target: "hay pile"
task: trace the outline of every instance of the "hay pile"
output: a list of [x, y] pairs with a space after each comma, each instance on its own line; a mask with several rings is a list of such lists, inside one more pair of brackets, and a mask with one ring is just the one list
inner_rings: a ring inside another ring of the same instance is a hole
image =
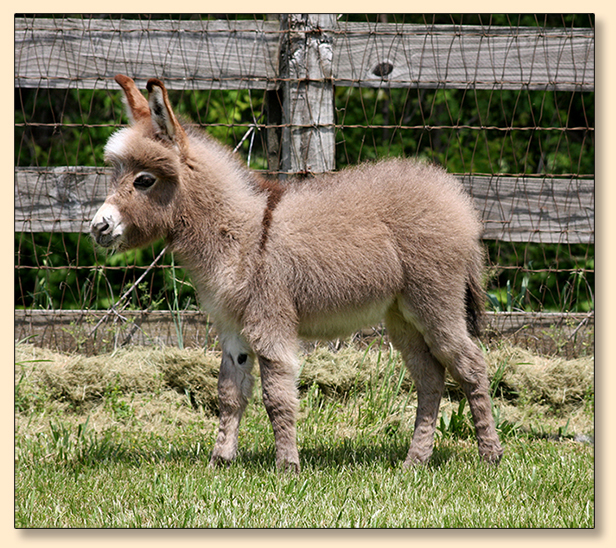
[[[379, 353], [378, 349], [367, 351], [357, 349], [351, 346], [343, 346], [338, 352], [333, 352], [325, 347], [319, 346], [302, 357], [302, 363], [299, 380], [300, 391], [317, 384], [321, 392], [328, 396], [343, 396], [353, 391], [363, 391], [371, 384], [378, 383], [380, 378], [393, 376], [392, 382], [396, 381], [403, 364], [398, 354], [390, 347], [384, 345]], [[405, 391], [410, 389], [412, 384], [409, 378], [406, 374], [401, 388]]]
[[[183, 401], [186, 414], [196, 410], [214, 419], [218, 412], [217, 385], [220, 354], [199, 349], [153, 348], [136, 347], [109, 354], [91, 357], [61, 354], [20, 343], [16, 348], [15, 382], [17, 411], [25, 417], [31, 410], [44, 408], [50, 401], [67, 411], [89, 412], [113, 395], [141, 399], [143, 413], [157, 413], [173, 402]], [[554, 416], [554, 425], [559, 425], [571, 417], [579, 417], [579, 427], [587, 431], [589, 420], [588, 401], [594, 401], [594, 359], [589, 357], [570, 360], [538, 356], [519, 348], [507, 346], [487, 352], [490, 378], [500, 377], [496, 394], [498, 405], [504, 410], [506, 418], [531, 425], [535, 417]], [[299, 384], [301, 393], [316, 384], [325, 396], [343, 399], [352, 393], [358, 394], [379, 385], [383, 378], [395, 383], [403, 366], [397, 352], [390, 356], [388, 346], [383, 346], [380, 356], [377, 350], [365, 351], [346, 346], [336, 353], [321, 346], [302, 356]], [[448, 381], [442, 410], [463, 396], [457, 384]], [[403, 394], [412, 387], [407, 374], [402, 386]]]
[[594, 357], [586, 357], [569, 359], [536, 355], [522, 348], [509, 346], [490, 351], [487, 356], [490, 375], [493, 379], [501, 367], [502, 375], [499, 390], [503, 397], [521, 404], [534, 403], [548, 406], [555, 410], [563, 410], [577, 405], [594, 392]]
[[112, 355], [87, 356], [62, 354], [28, 345], [17, 345], [16, 353], [15, 381], [25, 399], [36, 396], [62, 400], [78, 407], [99, 401], [112, 390], [126, 394], [158, 393], [170, 389], [190, 396], [192, 403], [197, 407], [201, 406], [214, 412], [217, 408], [216, 386], [219, 366], [217, 357], [197, 349], [181, 350], [176, 348], [156, 349], [140, 347], [118, 351]]

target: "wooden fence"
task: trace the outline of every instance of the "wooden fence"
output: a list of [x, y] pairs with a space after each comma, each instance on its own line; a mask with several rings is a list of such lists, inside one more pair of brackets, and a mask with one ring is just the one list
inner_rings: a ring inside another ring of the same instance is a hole
[[[119, 20], [25, 17], [15, 19], [15, 88], [42, 88], [117, 89], [113, 76], [120, 72], [132, 76], [142, 88], [152, 75], [164, 80], [169, 89], [194, 90], [229, 89], [263, 89], [271, 98], [266, 121], [269, 170], [281, 174], [330, 171], [335, 168], [335, 139], [334, 86], [481, 89], [518, 89], [576, 91], [594, 91], [594, 29], [455, 26], [339, 22], [334, 15], [291, 15], [265, 21], [181, 21]], [[594, 242], [594, 179], [587, 177], [508, 177], [465, 174], [460, 178], [472, 194], [483, 217], [486, 238], [504, 241], [569, 244]], [[15, 172], [15, 232], [87, 232], [90, 219], [106, 195], [110, 173], [104, 168], [69, 166], [52, 168], [18, 167]], [[17, 336], [52, 327], [66, 311], [46, 312], [16, 311]], [[572, 333], [594, 326], [594, 314], [578, 318], [559, 316], [556, 323], [570, 325]], [[527, 321], [516, 319], [517, 331], [532, 323]], [[502, 316], [492, 320], [496, 327], [507, 320]], [[74, 316], [83, 321], [82, 311]]]

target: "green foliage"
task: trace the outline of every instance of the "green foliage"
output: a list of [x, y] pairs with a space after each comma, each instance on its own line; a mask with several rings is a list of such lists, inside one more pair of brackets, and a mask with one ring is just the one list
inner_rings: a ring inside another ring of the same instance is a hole
[[[522, 280], [522, 286], [520, 292], [517, 296], [513, 294], [510, 280], [507, 280], [505, 293], [506, 305], [503, 302], [503, 297], [501, 296], [497, 297], [494, 293], [488, 293], [488, 299], [492, 309], [497, 312], [511, 312], [524, 310], [523, 305], [527, 292], [530, 277], [527, 273]], [[502, 288], [495, 293], [503, 293]]]
[[[336, 88], [336, 109], [338, 118], [337, 143], [337, 167], [386, 156], [403, 156], [418, 157], [441, 164], [453, 173], [510, 174], [594, 174], [594, 149], [593, 132], [583, 128], [593, 127], [593, 94], [520, 90], [512, 91], [437, 89]], [[581, 127], [581, 130], [566, 130], [565, 127]]]
[[48, 362], [52, 360], [40, 359], [34, 359], [15, 363], [16, 374], [19, 369], [19, 375], [15, 382], [14, 393], [14, 402], [16, 413], [24, 413], [31, 410], [35, 411], [39, 411], [43, 409], [45, 404], [49, 398], [45, 387], [32, 386], [28, 381], [27, 377], [28, 373], [27, 365], [35, 363]]
[[382, 341], [375, 340], [364, 352], [364, 360], [371, 351], [373, 345], [378, 347], [376, 363], [376, 368], [365, 385], [360, 388], [356, 384], [353, 391], [360, 389], [363, 393], [361, 398], [356, 398], [358, 423], [367, 425], [378, 424], [378, 430], [390, 435], [396, 432], [400, 426], [400, 422], [408, 406], [411, 393], [410, 389], [403, 398], [403, 387], [406, 369], [401, 363], [399, 357], [390, 344], [388, 350], [387, 357], [383, 365]]
[[426, 14], [411, 13], [395, 14], [364, 13], [360, 14], [346, 14], [342, 16], [342, 21], [363, 22], [402, 23], [428, 26], [437, 25], [478, 25], [486, 27], [494, 26], [511, 27], [527, 26], [532, 27], [594, 27], [594, 14], [562, 14], [558, 13], [538, 14], [503, 13], [491, 14], [478, 14], [468, 13], [456, 14], [448, 13]]
[[[160, 241], [145, 249], [131, 250], [117, 255], [97, 249], [90, 237], [82, 234], [15, 233], [15, 244], [19, 274], [14, 290], [16, 308], [55, 309], [96, 309], [105, 310], [111, 307], [122, 294], [133, 285], [145, 269], [163, 249], [164, 243]], [[172, 254], [166, 254], [158, 264], [163, 268], [155, 268], [129, 297], [129, 309], [171, 310], [190, 310], [196, 307], [195, 291], [185, 272], [175, 266]]]
[[105, 391], [104, 396], [105, 406], [115, 419], [122, 422], [132, 419], [134, 416], [134, 410], [132, 406], [123, 396], [122, 387], [117, 376], [114, 383], [110, 383]]
[[585, 312], [594, 310], [594, 246], [579, 244], [567, 246], [556, 244], [530, 245], [491, 241], [485, 243], [489, 257], [491, 275], [488, 281], [488, 307], [495, 311], [552, 311]]
[[464, 410], [466, 402], [466, 398], [462, 398], [459, 403], [457, 410], [448, 416], [446, 412], [442, 412], [439, 423], [436, 430], [441, 434], [442, 437], [452, 439], [467, 439], [473, 434], [472, 419], [469, 413], [465, 413]]

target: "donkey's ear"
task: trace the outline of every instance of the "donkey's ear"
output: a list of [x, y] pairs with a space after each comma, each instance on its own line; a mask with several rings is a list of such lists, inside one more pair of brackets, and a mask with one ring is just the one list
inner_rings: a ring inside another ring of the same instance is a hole
[[150, 118], [150, 109], [147, 101], [143, 94], [141, 93], [132, 79], [124, 75], [119, 74], [115, 76], [115, 80], [122, 88], [124, 92], [124, 99], [127, 109], [127, 113], [131, 123]]
[[153, 78], [148, 81], [147, 85], [147, 89], [149, 93], [149, 107], [153, 126], [156, 132], [163, 137], [168, 139], [173, 142], [181, 148], [186, 137], [183, 129], [174, 114], [169, 101], [167, 91], [164, 85], [160, 80]]

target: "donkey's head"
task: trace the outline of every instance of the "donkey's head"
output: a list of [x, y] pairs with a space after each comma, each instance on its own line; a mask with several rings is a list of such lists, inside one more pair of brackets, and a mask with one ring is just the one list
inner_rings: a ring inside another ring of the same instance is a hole
[[115, 79], [122, 88], [131, 125], [112, 134], [105, 148], [105, 160], [113, 166], [112, 190], [105, 202], [98, 211], [91, 222], [91, 232], [97, 243], [105, 247], [113, 247], [121, 250], [145, 246], [157, 239], [168, 237], [174, 225], [175, 213], [182, 206], [180, 200], [182, 172], [186, 167], [185, 161], [189, 148], [188, 138], [170, 107], [167, 91], [161, 81], [151, 78], [147, 84], [149, 101], [142, 95], [131, 78], [118, 74]]

